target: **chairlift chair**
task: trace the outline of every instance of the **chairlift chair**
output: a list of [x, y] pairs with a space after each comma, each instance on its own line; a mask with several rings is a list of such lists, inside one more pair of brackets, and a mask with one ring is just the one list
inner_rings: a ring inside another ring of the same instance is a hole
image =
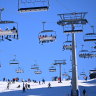
[[56, 32], [52, 30], [44, 30], [39, 33], [39, 37], [37, 38], [39, 38], [39, 42], [42, 43], [47, 43], [52, 42], [56, 40]]
[[35, 64], [33, 65], [32, 65], [31, 69], [39, 69], [39, 66]]
[[16, 68], [16, 73], [24, 73], [24, 70], [19, 67], [18, 68], [17, 70]]
[[[6, 39], [10, 41], [11, 41], [12, 37], [14, 39], [18, 39], [18, 24], [16, 22], [12, 21], [0, 21], [0, 25], [1, 23], [3, 28], [1, 29], [0, 30], [0, 37], [2, 40]], [[9, 24], [13, 27], [13, 28], [8, 29], [10, 28], [8, 28]], [[13, 25], [14, 26], [12, 26], [12, 25]], [[4, 26], [5, 26], [5, 27], [4, 28]]]
[[16, 55], [15, 57], [14, 55], [15, 58], [11, 59], [13, 60], [10, 60], [9, 64], [13, 65], [18, 64], [19, 64], [18, 60], [16, 60]]
[[[27, 0], [18, 0], [18, 11], [21, 12], [30, 12], [43, 11], [47, 11], [49, 8], [49, 0], [29, 0], [31, 1]], [[26, 6], [27, 6], [27, 7], [26, 8]]]
[[46, 22], [42, 22], [43, 24], [43, 30], [39, 33], [38, 37], [39, 39], [39, 43], [44, 44], [42, 43], [47, 43], [52, 42], [56, 40], [56, 32], [53, 30], [45, 30], [44, 25]]
[[16, 65], [14, 64], [19, 64], [19, 62], [17, 60], [13, 59], [14, 60], [10, 60], [10, 64]]
[[40, 69], [35, 69], [37, 70], [33, 72], [36, 74], [42, 74], [42, 71]]
[[[1, 16], [1, 12], [4, 11], [4, 8], [1, 8], [0, 11], [0, 40], [4, 41], [2, 40], [6, 39], [10, 41], [11, 41], [11, 38], [18, 39], [18, 24], [16, 22], [7, 20], [2, 20]], [[14, 28], [7, 28], [9, 27], [9, 24]], [[14, 26], [12, 26], [12, 25], [13, 25]]]
[[92, 54], [87, 50], [81, 50], [79, 53], [79, 57], [82, 58], [92, 58]]
[[92, 69], [94, 70], [89, 70], [89, 72], [90, 74], [95, 73], [96, 73], [96, 69]]
[[82, 45], [82, 50], [80, 50], [79, 55], [80, 58], [92, 58], [92, 54], [90, 53], [91, 52], [85, 49], [83, 49], [84, 45]]
[[85, 33], [84, 40], [85, 41], [96, 41], [96, 33], [87, 33], [86, 35]]
[[85, 77], [86, 73], [85, 72], [81, 72], [80, 75], [84, 75]]
[[92, 57], [96, 57], [96, 50], [93, 50], [89, 53], [91, 53]]
[[94, 26], [91, 26], [93, 31], [93, 32], [85, 34], [84, 39], [84, 41], [96, 41], [96, 33], [94, 31]]
[[49, 72], [56, 72], [56, 68], [53, 66], [52, 65], [49, 69]]
[[69, 72], [72, 72], [72, 69], [70, 69]]
[[63, 50], [72, 50], [72, 41], [65, 41], [63, 44]]
[[68, 36], [69, 38], [69, 34], [67, 34], [67, 39], [63, 44], [63, 50], [72, 50], [72, 40], [69, 40]]

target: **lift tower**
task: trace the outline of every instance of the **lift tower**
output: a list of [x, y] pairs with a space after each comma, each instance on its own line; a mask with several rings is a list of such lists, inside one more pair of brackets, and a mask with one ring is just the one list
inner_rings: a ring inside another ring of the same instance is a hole
[[83, 32], [83, 25], [87, 23], [87, 19], [86, 21], [85, 16], [87, 12], [83, 12], [75, 13], [76, 12], [72, 13], [60, 14], [57, 14], [60, 16], [61, 20], [58, 21], [57, 24], [63, 26], [63, 29], [64, 33], [71, 33], [72, 35], [72, 92], [71, 90], [72, 94], [71, 92], [72, 95], [70, 96], [79, 96], [78, 93], [79, 95], [78, 88], [78, 81], [77, 83], [78, 79], [77, 65], [76, 50], [76, 46], [75, 33]]
[[62, 65], [66, 64], [66, 60], [55, 60], [55, 63], [52, 65], [59, 65], [60, 71], [60, 73], [59, 80], [60, 78], [59, 83], [62, 83], [62, 72], [61, 65]]

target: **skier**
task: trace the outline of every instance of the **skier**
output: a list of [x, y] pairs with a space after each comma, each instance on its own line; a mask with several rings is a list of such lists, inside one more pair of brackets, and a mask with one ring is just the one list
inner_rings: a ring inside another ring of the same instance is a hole
[[25, 86], [23, 81], [23, 92], [25, 92]]
[[27, 90], [28, 88], [28, 84], [26, 82], [25, 87]]
[[48, 88], [51, 88], [51, 85], [52, 84], [48, 83]]
[[46, 80], [42, 79], [42, 84], [45, 84], [45, 81]]
[[10, 83], [8, 81], [7, 88], [8, 89], [9, 89], [9, 85]]
[[30, 84], [27, 84], [28, 88], [31, 89], [30, 86]]
[[40, 86], [40, 82], [39, 80], [39, 84]]
[[87, 95], [86, 94], [86, 90], [84, 88], [83, 92], [83, 96]]

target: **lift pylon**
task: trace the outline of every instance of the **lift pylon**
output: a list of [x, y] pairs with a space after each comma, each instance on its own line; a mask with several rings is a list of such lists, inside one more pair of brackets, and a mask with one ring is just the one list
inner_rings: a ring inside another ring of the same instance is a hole
[[84, 25], [88, 22], [85, 18], [85, 14], [86, 16], [87, 12], [78, 12], [80, 13], [72, 12], [74, 13], [59, 14], [57, 15], [59, 15], [61, 20], [58, 21], [57, 24], [62, 26], [63, 28], [64, 33], [72, 33], [72, 91], [71, 92], [72, 96], [79, 96], [78, 87], [78, 81], [77, 83], [78, 79], [77, 66], [76, 50], [76, 46], [75, 33], [83, 32], [83, 25]]
[[62, 83], [62, 66], [60, 65], [65, 65], [66, 64], [66, 60], [53, 60], [56, 62], [52, 64], [55, 65], [59, 65], [60, 71], [59, 82]]

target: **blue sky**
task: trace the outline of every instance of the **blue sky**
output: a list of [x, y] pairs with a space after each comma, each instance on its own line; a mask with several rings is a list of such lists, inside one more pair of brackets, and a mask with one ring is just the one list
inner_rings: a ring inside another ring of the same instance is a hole
[[[5, 9], [3, 13], [2, 14], [2, 20], [10, 20], [14, 21], [18, 23], [19, 35], [19, 40], [13, 40], [12, 42], [6, 41], [0, 42], [0, 61], [2, 65], [2, 66], [0, 69], [0, 73], [2, 73], [0, 77], [1, 80], [4, 77], [9, 78], [18, 77], [27, 79], [28, 78], [39, 80], [40, 80], [43, 78], [47, 79], [45, 80], [50, 80], [52, 76], [56, 76], [60, 75], [58, 73], [59, 71], [58, 66], [56, 66], [57, 70], [58, 71], [54, 73], [50, 73], [48, 70], [48, 69], [54, 61], [55, 60], [61, 59], [65, 59], [67, 63], [67, 64], [62, 66], [62, 70], [64, 73], [64, 69], [67, 73], [71, 68], [71, 64], [70, 59], [71, 52], [69, 51], [62, 51], [63, 42], [66, 40], [66, 34], [63, 33], [62, 28], [61, 26], [57, 25], [57, 21], [60, 20], [59, 16], [56, 15], [61, 13], [80, 12], [88, 12], [88, 15], [87, 13], [86, 17], [89, 23], [88, 24], [84, 26], [84, 31], [85, 32], [76, 34], [77, 50], [77, 54], [78, 70], [79, 74], [84, 70], [87, 74], [88, 75], [90, 69], [95, 68], [96, 66], [95, 64], [96, 60], [95, 58], [91, 59], [82, 59], [78, 57], [78, 54], [81, 49], [81, 45], [84, 44], [86, 49], [90, 50], [90, 47], [95, 43], [91, 42], [84, 42], [83, 39], [84, 34], [92, 31], [90, 27], [92, 24], [96, 28], [95, 20], [96, 18], [96, 13], [95, 15], [96, 7], [95, 5], [96, 1], [94, 0], [78, 0], [80, 1], [74, 0], [50, 0], [50, 7], [48, 11], [37, 12], [19, 13], [18, 10], [18, 0], [0, 0], [0, 8], [4, 8]], [[39, 45], [38, 34], [38, 33], [42, 31], [42, 22], [45, 21], [47, 22], [45, 26], [46, 29], [51, 29], [55, 31], [56, 31], [57, 38], [55, 42], [50, 43], [41, 45], [40, 43]], [[19, 60], [21, 68], [23, 68], [25, 72], [21, 74], [17, 74], [15, 71], [17, 67], [17, 65], [10, 65], [9, 62], [12, 58], [15, 53], [16, 55], [18, 60]], [[30, 69], [31, 65], [35, 64], [33, 63], [37, 63], [40, 67], [43, 73], [40, 75], [38, 75], [34, 74], [33, 70]], [[6, 26], [10, 26], [8, 25], [4, 25], [6, 29]]]

